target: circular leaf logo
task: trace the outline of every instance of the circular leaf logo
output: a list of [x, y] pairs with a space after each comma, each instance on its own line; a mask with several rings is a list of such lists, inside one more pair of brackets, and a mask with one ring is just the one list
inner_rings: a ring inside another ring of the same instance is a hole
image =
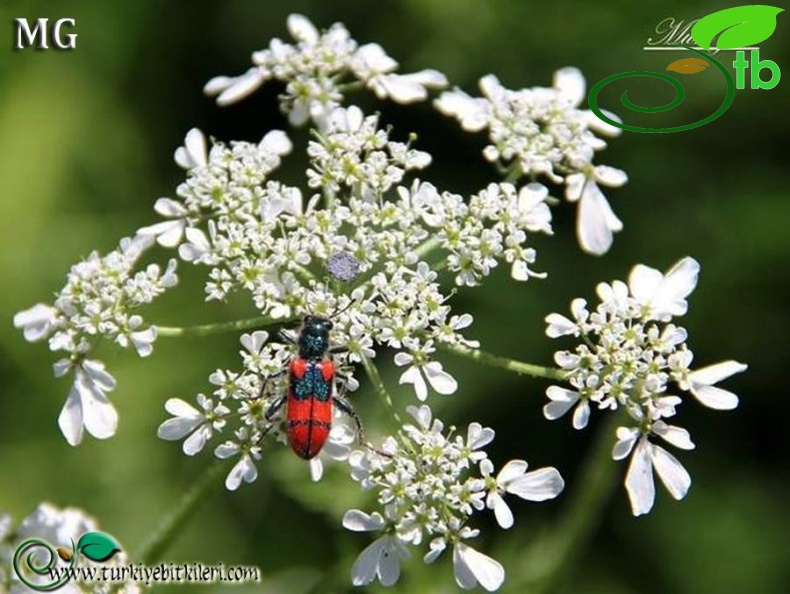
[[83, 535], [77, 542], [76, 549], [87, 558], [96, 562], [103, 562], [108, 560], [116, 553], [121, 551], [120, 545], [109, 535], [101, 532], [90, 532]]
[[[766, 40], [774, 33], [777, 23], [777, 15], [785, 9], [766, 5], [746, 5], [722, 10], [708, 15], [699, 20], [690, 31], [691, 36], [698, 45], [706, 50], [715, 47], [719, 49], [731, 49], [758, 44]], [[713, 41], [718, 35], [717, 43], [713, 47]]]

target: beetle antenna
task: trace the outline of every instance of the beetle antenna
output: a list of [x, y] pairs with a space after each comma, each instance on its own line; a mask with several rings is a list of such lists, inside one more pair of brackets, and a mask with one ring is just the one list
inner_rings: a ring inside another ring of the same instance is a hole
[[346, 311], [353, 305], [355, 301], [351, 298], [349, 302], [346, 306], [339, 310], [334, 311], [329, 317], [332, 318]]

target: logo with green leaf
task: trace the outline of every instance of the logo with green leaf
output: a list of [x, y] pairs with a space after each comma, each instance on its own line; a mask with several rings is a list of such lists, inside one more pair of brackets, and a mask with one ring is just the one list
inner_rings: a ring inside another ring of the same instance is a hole
[[[726, 86], [725, 96], [720, 106], [709, 116], [693, 123], [668, 127], [650, 127], [625, 124], [602, 111], [598, 103], [598, 95], [605, 86], [615, 81], [633, 77], [645, 77], [657, 79], [670, 84], [676, 90], [673, 100], [663, 105], [651, 107], [639, 106], [629, 99], [625, 90], [620, 97], [621, 102], [627, 109], [641, 113], [656, 113], [668, 111], [680, 105], [685, 97], [685, 89], [679, 80], [670, 75], [648, 71], [633, 71], [612, 75], [600, 81], [590, 89], [588, 100], [591, 111], [602, 120], [614, 126], [628, 131], [648, 133], [667, 133], [685, 131], [707, 124], [721, 116], [734, 101], [735, 91], [746, 87], [746, 70], [750, 71], [750, 89], [770, 90], [777, 85], [781, 77], [780, 68], [773, 60], [760, 60], [759, 48], [751, 49], [749, 59], [746, 58], [746, 46], [753, 46], [767, 40], [776, 30], [778, 16], [784, 9], [766, 5], [746, 5], [721, 10], [701, 18], [690, 31], [691, 36], [701, 49], [696, 49], [686, 45], [678, 45], [678, 49], [684, 48], [697, 56], [675, 60], [666, 67], [667, 71], [685, 75], [697, 74], [706, 71], [711, 66], [723, 76]], [[735, 77], [717, 60], [704, 52], [712, 50], [736, 50], [736, 58], [732, 64], [735, 71]], [[767, 69], [772, 75], [764, 81], [760, 73]]]
[[[109, 560], [122, 549], [112, 536], [102, 532], [89, 532], [82, 535], [75, 545], [72, 539], [71, 551], [65, 547], [54, 547], [43, 539], [31, 538], [20, 544], [13, 557], [13, 568], [18, 578], [25, 586], [38, 591], [53, 591], [63, 586], [75, 576], [74, 569], [78, 566], [78, 562], [81, 557], [97, 563], [103, 563]], [[67, 567], [57, 567], [57, 557], [69, 564]], [[41, 576], [44, 581], [33, 581], [34, 576]], [[46, 556], [43, 562], [38, 556], [42, 551]]]

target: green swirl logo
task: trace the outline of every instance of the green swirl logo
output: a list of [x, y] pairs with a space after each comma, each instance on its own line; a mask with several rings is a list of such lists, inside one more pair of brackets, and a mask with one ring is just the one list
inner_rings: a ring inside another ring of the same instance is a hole
[[[666, 74], [648, 71], [632, 71], [609, 76], [592, 87], [588, 97], [589, 108], [599, 118], [609, 124], [627, 131], [646, 133], [670, 133], [690, 130], [707, 124], [724, 114], [734, 100], [736, 88], [741, 89], [745, 87], [745, 71], [751, 66], [751, 88], [770, 89], [775, 87], [781, 77], [778, 65], [770, 60], [760, 61], [758, 51], [752, 52], [750, 61], [746, 61], [744, 51], [739, 50], [733, 65], [737, 73], [737, 82], [719, 61], [697, 49], [682, 44], [682, 47], [701, 57], [677, 60], [668, 66], [667, 70], [687, 75], [703, 71], [710, 65], [715, 66], [724, 77], [726, 84], [726, 94], [720, 106], [711, 115], [692, 123], [669, 127], [654, 127], [630, 125], [617, 121], [602, 111], [598, 103], [598, 94], [606, 85], [619, 80], [634, 77], [645, 77], [657, 79], [671, 85], [676, 90], [673, 100], [663, 105], [652, 107], [639, 106], [628, 98], [627, 90], [623, 92], [620, 98], [622, 105], [628, 109], [640, 113], [658, 113], [671, 110], [680, 105], [685, 98], [685, 89], [678, 80]], [[769, 38], [776, 29], [776, 17], [783, 9], [765, 5], [746, 5], [718, 11], [699, 20], [690, 31], [692, 37], [701, 49], [708, 50], [715, 47], [719, 49], [733, 49], [759, 43]], [[763, 69], [771, 69], [771, 80], [761, 81], [759, 72]]]
[[667, 82], [675, 88], [675, 96], [673, 100], [665, 105], [653, 107], [643, 107], [632, 102], [627, 95], [627, 89], [621, 96], [621, 103], [630, 110], [642, 113], [658, 113], [673, 109], [682, 103], [685, 98], [685, 89], [678, 80], [666, 74], [648, 71], [633, 71], [610, 76], [602, 80], [591, 88], [588, 100], [591, 111], [602, 120], [621, 129], [634, 132], [651, 133], [668, 133], [684, 131], [702, 126], [720, 117], [730, 106], [734, 100], [735, 94], [735, 82], [731, 74], [718, 61], [702, 52], [686, 46], [682, 46], [701, 56], [705, 60], [716, 66], [725, 78], [727, 86], [726, 94], [722, 103], [716, 111], [704, 119], [688, 124], [665, 128], [655, 128], [629, 125], [619, 122], [608, 116], [601, 110], [598, 104], [598, 94], [606, 85], [617, 80], [633, 77], [647, 77], [654, 78]]
[[[105, 562], [121, 550], [117, 542], [109, 535], [99, 532], [90, 532], [81, 536], [76, 545], [71, 541], [71, 550], [64, 547], [54, 547], [43, 539], [31, 538], [23, 542], [17, 547], [12, 562], [12, 566], [17, 577], [24, 585], [36, 591], [47, 592], [55, 590], [66, 584], [74, 575], [74, 570], [80, 555], [94, 562]], [[69, 564], [67, 566], [58, 566], [58, 557]], [[40, 576], [51, 581], [32, 581], [36, 576]], [[36, 554], [43, 552], [47, 555], [43, 561]]]
[[[54, 569], [57, 563], [57, 558], [69, 559], [70, 563], [68, 568], [72, 569], [76, 564], [76, 557], [73, 553], [75, 548], [73, 541], [71, 554], [65, 549], [56, 549], [44, 540], [32, 538], [25, 541], [18, 547], [13, 558], [13, 568], [20, 581], [31, 589], [39, 591], [51, 591], [59, 588], [69, 582], [69, 573], [65, 571], [60, 572], [59, 576], [49, 583], [37, 583], [29, 580], [29, 572], [19, 568], [23, 557], [25, 566], [29, 571], [36, 575], [52, 578]], [[38, 563], [35, 556], [36, 552], [31, 549], [43, 549], [48, 557], [44, 563]]]

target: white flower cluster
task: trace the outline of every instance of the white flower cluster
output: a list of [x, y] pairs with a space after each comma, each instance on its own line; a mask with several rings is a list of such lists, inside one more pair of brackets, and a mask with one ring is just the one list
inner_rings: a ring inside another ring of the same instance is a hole
[[[376, 345], [396, 349], [395, 364], [405, 368], [399, 382], [412, 385], [419, 400], [426, 400], [429, 386], [441, 395], [456, 392], [457, 384], [434, 357], [438, 344], [479, 346], [460, 333], [472, 323], [471, 314], [452, 315], [435, 270], [424, 257], [443, 258], [443, 266], [456, 273], [456, 284], [476, 285], [501, 261], [510, 263], [512, 276], [520, 281], [539, 275], [527, 267], [535, 260], [535, 251], [525, 246], [528, 232], [552, 232], [544, 188], [529, 185], [518, 191], [511, 183], [493, 184], [465, 202], [462, 196], [437, 190], [433, 185], [415, 180], [409, 187], [400, 184], [407, 170], [428, 165], [431, 156], [390, 140], [374, 116], [366, 118], [357, 107], [337, 108], [329, 115], [326, 131], [309, 147], [309, 184], [322, 190], [304, 203], [301, 189], [272, 180], [270, 176], [292, 146], [283, 132], [271, 132], [259, 143], [215, 144], [207, 154], [204, 136], [193, 129], [175, 158], [188, 168], [188, 180], [177, 188], [180, 200], [160, 199], [156, 209], [170, 219], [138, 231], [178, 251], [183, 260], [211, 267], [206, 287], [207, 299], [223, 299], [233, 291], [246, 291], [262, 314], [287, 322], [311, 314], [332, 318], [332, 342], [348, 349], [335, 358], [355, 388], [351, 364], [376, 356]], [[234, 437], [214, 451], [221, 458], [238, 455], [241, 459], [226, 483], [230, 489], [255, 479], [262, 437], [280, 435], [263, 416], [270, 405], [288, 389], [282, 380], [261, 383], [279, 373], [295, 354], [292, 344], [267, 341], [268, 335], [260, 332], [242, 337], [245, 370], [216, 372], [209, 380], [218, 387], [215, 401], [200, 394], [197, 408], [180, 401], [167, 404], [173, 418], [159, 429], [163, 439], [186, 439], [183, 451], [192, 456], [233, 417], [243, 422], [227, 429]], [[219, 377], [234, 378], [233, 390], [217, 383]], [[312, 475], [321, 476], [316, 461]]]
[[95, 251], [85, 260], [73, 266], [67, 277], [67, 282], [52, 305], [38, 304], [14, 316], [14, 325], [23, 330], [25, 338], [30, 342], [49, 338], [50, 351], [65, 351], [68, 355], [54, 364], [55, 375], [59, 377], [74, 371], [74, 383], [59, 418], [59, 426], [70, 445], [80, 444], [85, 429], [96, 438], [103, 439], [114, 435], [117, 425], [117, 413], [105, 395], [115, 387], [115, 381], [101, 362], [87, 358], [99, 338], [108, 338], [124, 348], [133, 346], [141, 358], [149, 355], [157, 335], [156, 327], [147, 325], [134, 310], [151, 302], [169, 288], [177, 284], [176, 260], [170, 260], [164, 272], [154, 263], [135, 273], [135, 268], [141, 255], [154, 241], [148, 237], [123, 238], [118, 249], [102, 257]]
[[[44, 540], [54, 549], [62, 548], [70, 552], [83, 534], [98, 530], [98, 522], [79, 508], [59, 508], [46, 502], [40, 504], [15, 527], [9, 515], [0, 513], [0, 592], [11, 594], [29, 594], [37, 591], [23, 584], [12, 565], [15, 552], [28, 539]], [[29, 582], [39, 585], [39, 591], [51, 590], [50, 585], [55, 581], [47, 571], [41, 574], [25, 571], [24, 564], [29, 555], [36, 567], [47, 567], [50, 562], [64, 568], [68, 565], [56, 556], [50, 560], [50, 553], [41, 544], [31, 547], [21, 558], [20, 568]], [[134, 581], [119, 583], [102, 582], [80, 583], [69, 581], [56, 590], [65, 594], [107, 594], [111, 592], [119, 594], [136, 594], [142, 590]], [[104, 567], [129, 565], [129, 559], [123, 551], [119, 551], [109, 560], [102, 563]], [[79, 565], [92, 565], [91, 561], [80, 557]]]
[[[433, 358], [438, 343], [478, 346], [459, 333], [473, 322], [470, 315], [453, 316], [438, 282], [438, 274], [424, 258], [429, 253], [444, 258], [445, 266], [456, 273], [457, 284], [476, 285], [500, 260], [510, 264], [513, 277], [523, 281], [536, 274], [527, 267], [536, 259], [534, 250], [525, 246], [528, 232], [551, 232], [550, 213], [542, 188], [527, 186], [518, 191], [512, 184], [493, 184], [466, 202], [461, 195], [438, 191], [433, 185], [416, 180], [409, 186], [399, 185], [408, 169], [428, 165], [431, 156], [389, 139], [374, 116], [365, 118], [359, 108], [336, 108], [328, 118], [327, 130], [309, 146], [309, 184], [322, 190], [304, 203], [301, 189], [275, 181], [269, 177], [292, 147], [284, 132], [271, 132], [259, 143], [215, 144], [207, 154], [203, 134], [193, 129], [175, 158], [188, 168], [188, 180], [177, 188], [180, 200], [160, 199], [156, 209], [171, 219], [140, 230], [141, 235], [154, 236], [166, 247], [177, 247], [183, 260], [211, 267], [206, 287], [207, 299], [224, 299], [232, 291], [246, 291], [262, 314], [287, 321], [311, 314], [333, 318], [333, 342], [349, 349], [337, 358], [341, 366], [375, 356], [375, 345], [395, 348], [395, 364], [406, 367], [400, 382], [411, 384], [421, 401], [427, 397], [429, 385], [442, 395], [456, 391], [456, 383]], [[257, 354], [257, 367], [244, 370], [248, 377], [268, 377], [280, 371], [294, 353], [291, 344], [267, 343]], [[256, 391], [252, 388], [238, 403], [243, 407]], [[254, 431], [243, 433], [248, 445], [257, 439]]]
[[377, 578], [386, 586], [394, 584], [400, 576], [400, 562], [410, 556], [407, 545], [418, 546], [427, 542], [429, 551], [423, 556], [426, 563], [434, 562], [448, 546], [452, 546], [455, 580], [461, 588], [470, 589], [479, 584], [488, 591], [497, 590], [505, 580], [504, 568], [496, 561], [465, 543], [480, 533], [467, 524], [473, 514], [486, 508], [493, 509], [500, 527], [511, 528], [514, 516], [502, 497], [506, 492], [531, 501], [542, 501], [556, 497], [563, 490], [564, 482], [556, 469], [547, 467], [527, 473], [527, 463], [522, 460], [513, 460], [507, 463], [496, 477], [492, 477], [493, 465], [483, 448], [494, 439], [494, 431], [475, 422], [469, 425], [466, 437], [454, 434], [453, 427], [446, 431], [442, 422], [433, 418], [429, 406], [407, 407], [417, 424], [405, 424], [396, 436], [384, 439], [380, 451], [370, 449], [354, 451], [349, 458], [353, 476], [364, 488], [376, 491], [377, 501], [383, 512], [367, 513], [356, 509], [348, 510], [343, 519], [343, 525], [350, 530], [382, 533], [380, 537], [360, 554], [352, 569], [352, 580], [355, 585], [369, 584]]
[[324, 132], [320, 134], [318, 141], [310, 141], [308, 151], [312, 168], [307, 170], [308, 186], [322, 189], [332, 195], [347, 187], [350, 194], [369, 200], [382, 197], [392, 186], [401, 182], [407, 170], [424, 168], [430, 164], [431, 158], [428, 153], [411, 149], [404, 143], [391, 141], [385, 131], [378, 129], [378, 116], [364, 117], [361, 110], [354, 105], [346, 109], [336, 109], [331, 112]]
[[326, 32], [320, 33], [306, 17], [293, 13], [287, 20], [288, 29], [296, 42], [295, 46], [274, 38], [268, 49], [254, 52], [252, 56], [253, 67], [238, 77], [217, 76], [208, 82], [203, 90], [210, 95], [218, 95], [217, 102], [221, 105], [231, 104], [247, 96], [268, 80], [275, 79], [286, 84], [285, 94], [281, 98], [281, 107], [292, 125], [302, 125], [310, 119], [321, 129], [330, 113], [343, 102], [343, 93], [357, 85], [363, 85], [373, 91], [379, 99], [390, 99], [399, 103], [409, 103], [426, 99], [428, 89], [445, 87], [447, 83], [445, 76], [432, 69], [404, 75], [395, 74], [398, 64], [378, 44], [372, 43], [359, 46], [342, 24], [336, 23]]
[[565, 68], [556, 72], [552, 89], [539, 87], [516, 90], [505, 89], [494, 75], [488, 75], [479, 80], [483, 97], [473, 97], [459, 89], [442, 93], [435, 103], [440, 112], [458, 119], [463, 129], [472, 132], [487, 131], [491, 143], [484, 150], [484, 157], [509, 173], [510, 178], [546, 176], [552, 183], [565, 185], [565, 196], [568, 201], [578, 202], [577, 235], [583, 249], [594, 254], [603, 254], [612, 245], [612, 233], [622, 229], [622, 223], [613, 212], [598, 185], [618, 187], [628, 181], [625, 172], [611, 167], [592, 165], [594, 153], [606, 147], [606, 143], [594, 133], [612, 136], [620, 134], [620, 129], [605, 123], [588, 110], [577, 109], [585, 94], [585, 80], [577, 68]]
[[675, 390], [689, 391], [702, 405], [721, 410], [734, 409], [738, 403], [736, 395], [713, 385], [718, 382], [746, 369], [746, 365], [733, 361], [726, 361], [693, 371], [689, 369], [693, 355], [686, 345], [687, 331], [669, 321], [674, 317], [684, 315], [687, 310], [686, 297], [695, 289], [700, 266], [694, 259], [687, 257], [678, 262], [665, 274], [643, 265], [634, 266], [627, 285], [621, 281], [599, 284], [596, 291], [602, 302], [591, 313], [584, 299], [575, 299], [571, 306], [573, 320], [557, 313], [547, 316], [547, 335], [553, 338], [568, 335], [582, 338], [583, 342], [572, 351], [558, 351], [554, 359], [565, 372], [572, 389], [552, 386], [546, 391], [551, 402], [543, 408], [546, 419], [557, 419], [573, 408], [573, 426], [578, 429], [586, 427], [592, 404], [599, 409], [624, 410], [636, 426], [619, 428], [613, 456], [617, 461], [633, 455], [625, 482], [634, 515], [648, 513], [653, 506], [655, 494], [653, 468], [672, 496], [678, 500], [685, 496], [691, 484], [690, 476], [675, 457], [649, 438], [657, 437], [678, 448], [689, 450], [695, 448], [686, 429], [666, 423], [682, 402]]

